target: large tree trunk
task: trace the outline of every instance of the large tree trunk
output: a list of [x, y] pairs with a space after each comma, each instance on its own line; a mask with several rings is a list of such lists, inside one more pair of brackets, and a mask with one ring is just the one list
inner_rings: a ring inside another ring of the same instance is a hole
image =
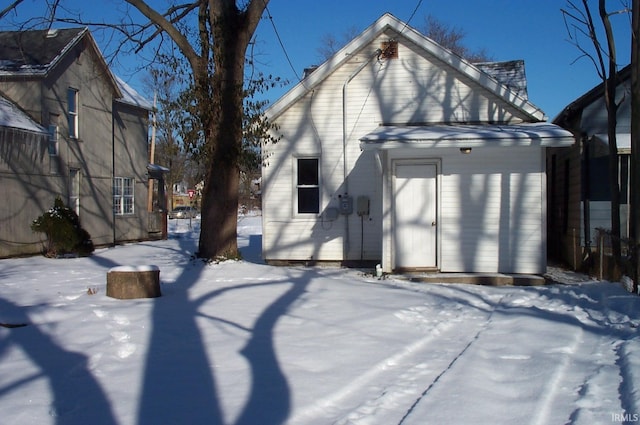
[[[191, 45], [189, 38], [164, 15], [153, 9], [143, 0], [124, 0], [135, 7], [161, 30], [170, 37], [189, 63], [193, 71], [198, 117], [204, 133], [204, 144], [206, 151], [207, 171], [202, 200], [202, 221], [198, 256], [207, 259], [237, 257], [237, 218], [239, 171], [239, 158], [242, 146], [242, 130], [244, 67], [246, 49], [270, 0], [251, 0], [242, 2], [244, 9], [239, 9], [235, 0], [203, 0], [191, 3], [186, 10], [197, 7], [199, 43]], [[213, 64], [209, 63], [213, 56]]]
[[207, 170], [202, 201], [202, 217], [198, 256], [205, 259], [228, 258], [238, 257], [237, 242], [237, 221], [239, 178], [239, 161], [242, 145], [243, 90], [245, 54], [251, 34], [247, 34], [246, 26], [246, 15], [238, 10], [234, 5], [228, 4], [219, 8], [219, 13], [211, 24], [213, 33], [214, 47], [214, 72], [211, 76], [203, 69], [202, 79], [210, 78], [210, 99], [200, 97], [201, 116], [207, 117], [204, 123], [208, 159]]

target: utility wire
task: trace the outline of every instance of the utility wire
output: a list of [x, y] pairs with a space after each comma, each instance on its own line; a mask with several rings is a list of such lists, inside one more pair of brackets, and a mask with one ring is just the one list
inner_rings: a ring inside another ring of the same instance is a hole
[[423, 1], [424, 0], [419, 0], [417, 4], [409, 18], [405, 23], [403, 30], [402, 28], [401, 35], [414, 17], [421, 5]]
[[267, 13], [267, 16], [274, 30], [276, 36], [285, 56], [288, 63], [291, 69], [298, 80], [301, 81], [301, 79], [294, 67], [291, 61], [287, 51], [277, 29], [275, 23], [271, 14], [268, 7], [265, 3], [265, 9]]

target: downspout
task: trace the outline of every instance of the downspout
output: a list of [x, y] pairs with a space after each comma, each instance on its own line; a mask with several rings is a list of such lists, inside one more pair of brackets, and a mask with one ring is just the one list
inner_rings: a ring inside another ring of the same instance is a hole
[[[379, 58], [382, 53], [382, 49], [378, 49], [364, 62], [348, 77], [343, 86], [342, 94], [343, 118], [343, 171], [344, 191], [343, 196], [345, 197], [349, 196], [349, 184], [347, 160], [347, 142], [348, 138], [347, 131], [347, 91], [348, 85], [374, 58]], [[349, 234], [350, 230], [349, 225], [349, 215], [345, 213], [345, 235], [343, 247], [343, 261], [347, 260], [348, 253], [350, 249], [350, 238]]]
[[112, 218], [113, 246], [117, 245], [116, 244], [116, 214], [113, 203], [113, 195], [115, 176], [115, 165], [116, 161], [115, 148], [115, 103], [116, 102], [112, 101], [112, 177], [111, 181], [112, 191], [111, 202]]

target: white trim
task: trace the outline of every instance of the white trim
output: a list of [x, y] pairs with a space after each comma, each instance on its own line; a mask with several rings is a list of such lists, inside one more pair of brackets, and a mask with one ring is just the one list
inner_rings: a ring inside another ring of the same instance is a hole
[[[323, 204], [322, 199], [322, 164], [320, 155], [315, 155], [312, 154], [308, 155], [293, 155], [292, 174], [292, 209], [291, 213], [293, 218], [303, 219], [316, 218], [321, 214]], [[318, 212], [302, 213], [298, 212], [298, 159], [313, 159], [317, 160], [318, 184]]]
[[[67, 92], [67, 107], [68, 129], [68, 134], [71, 139], [79, 139], [79, 90], [72, 87], [68, 87]], [[71, 107], [70, 101], [73, 96], [73, 110]]]

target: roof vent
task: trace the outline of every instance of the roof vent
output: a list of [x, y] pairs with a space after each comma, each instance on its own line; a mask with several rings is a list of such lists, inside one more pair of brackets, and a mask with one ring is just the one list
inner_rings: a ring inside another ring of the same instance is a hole
[[386, 42], [382, 42], [380, 48], [382, 52], [380, 57], [384, 59], [398, 59], [398, 42], [394, 40], [390, 40]]
[[46, 38], [55, 38], [58, 34], [58, 29], [50, 29], [47, 31]]

